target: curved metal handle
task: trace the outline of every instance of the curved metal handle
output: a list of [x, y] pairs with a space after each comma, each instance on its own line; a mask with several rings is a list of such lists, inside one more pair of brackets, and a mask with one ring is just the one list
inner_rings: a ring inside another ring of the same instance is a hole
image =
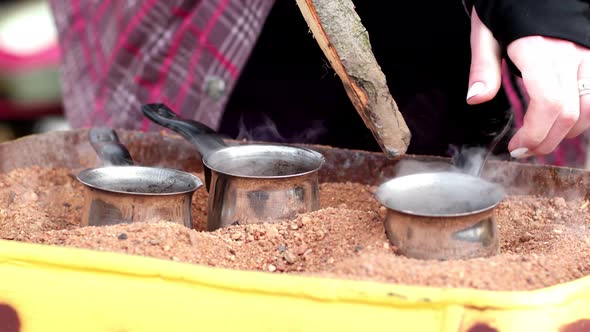
[[203, 157], [226, 146], [225, 142], [222, 139], [213, 129], [202, 123], [192, 120], [184, 119], [179, 116], [167, 106], [161, 103], [155, 103], [151, 104], [144, 104], [141, 108], [144, 115], [153, 122], [169, 129], [179, 134], [193, 144]]
[[129, 166], [134, 164], [132, 157], [127, 149], [119, 140], [118, 136], [114, 130], [107, 128], [91, 128], [88, 135], [90, 143], [104, 165]]

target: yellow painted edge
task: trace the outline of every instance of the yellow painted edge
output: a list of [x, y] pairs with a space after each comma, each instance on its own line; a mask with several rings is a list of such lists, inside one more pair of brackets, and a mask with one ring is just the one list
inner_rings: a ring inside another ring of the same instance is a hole
[[31, 265], [37, 268], [50, 270], [56, 268], [100, 274], [116, 275], [121, 278], [157, 278], [174, 283], [197, 284], [237, 292], [264, 295], [277, 295], [298, 298], [312, 299], [317, 301], [359, 303], [373, 305], [403, 307], [407, 308], [414, 307], [457, 305], [499, 310], [528, 309], [552, 306], [560, 306], [577, 300], [590, 298], [590, 277], [534, 291], [514, 292], [502, 292], [455, 288], [451, 289], [398, 285], [364, 281], [340, 280], [253, 271], [242, 271], [182, 263], [153, 258], [97, 251], [0, 240], [0, 264]]

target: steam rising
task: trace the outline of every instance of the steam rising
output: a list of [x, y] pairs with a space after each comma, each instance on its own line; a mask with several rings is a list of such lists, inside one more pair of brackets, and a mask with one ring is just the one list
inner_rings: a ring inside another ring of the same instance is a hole
[[[472, 175], [476, 175], [479, 170], [483, 165], [485, 155], [487, 151], [485, 148], [479, 147], [465, 147], [460, 149], [456, 147], [451, 147], [451, 159], [455, 162], [451, 163], [443, 161], [432, 161], [402, 160], [395, 166], [395, 177], [419, 173], [434, 172], [450, 172], [463, 173]], [[499, 158], [491, 154], [488, 160], [499, 159]]]
[[278, 129], [275, 123], [267, 115], [262, 115], [261, 123], [250, 128], [245, 123], [244, 119], [240, 117], [239, 128], [239, 132], [236, 138], [237, 140], [256, 141], [284, 143], [289, 143], [289, 142], [305, 144], [314, 144], [318, 139], [322, 135], [326, 132], [326, 130], [321, 121], [315, 121], [309, 126], [296, 135], [289, 137], [285, 137]]
[[[497, 155], [491, 154], [483, 167], [481, 177], [489, 181], [502, 185], [508, 195], [532, 195], [538, 193], [540, 189], [545, 192], [544, 196], [551, 197], [561, 197], [568, 201], [571, 200], [584, 199], [586, 191], [578, 187], [566, 188], [555, 186], [551, 186], [540, 188], [539, 186], [544, 185], [533, 181], [527, 182], [517, 178], [520, 173], [513, 167], [504, 166], [503, 162], [510, 160], [508, 152]], [[439, 172], [446, 172], [463, 173], [474, 175], [482, 164], [487, 149], [483, 147], [461, 147], [463, 148], [452, 147], [450, 155], [452, 161], [462, 160], [461, 164], [445, 161], [424, 161], [404, 159], [397, 163], [394, 169], [394, 176], [396, 177], [418, 173]], [[490, 161], [495, 161], [494, 165], [489, 165]]]
[[472, 175], [477, 176], [481, 173], [481, 169], [485, 166], [484, 164], [485, 160], [484, 160], [486, 153], [488, 153], [487, 149], [480, 147], [463, 147], [462, 149], [458, 149], [452, 145], [451, 149], [455, 152], [452, 153], [452, 159], [456, 161], [453, 166], [455, 170], [464, 173]]

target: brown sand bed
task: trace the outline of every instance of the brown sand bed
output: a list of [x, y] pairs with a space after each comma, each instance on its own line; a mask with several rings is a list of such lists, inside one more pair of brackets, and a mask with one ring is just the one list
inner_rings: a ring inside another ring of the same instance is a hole
[[321, 210], [300, 216], [296, 220], [262, 225], [237, 225], [213, 232], [205, 232], [207, 192], [202, 187], [193, 198], [194, 230], [170, 223], [138, 224], [79, 228], [82, 213], [83, 189], [69, 169], [46, 169], [35, 167], [0, 174], [0, 239], [109, 251], [226, 268], [335, 278], [442, 287], [467, 287], [491, 290], [529, 290], [550, 286], [584, 277], [590, 273], [590, 257], [589, 204], [581, 199], [547, 198], [528, 196], [509, 196], [496, 210], [502, 252], [495, 257], [452, 261], [422, 261], [399, 256], [389, 243], [384, 232], [383, 221], [386, 211], [372, 196], [376, 187], [353, 183], [321, 183]]

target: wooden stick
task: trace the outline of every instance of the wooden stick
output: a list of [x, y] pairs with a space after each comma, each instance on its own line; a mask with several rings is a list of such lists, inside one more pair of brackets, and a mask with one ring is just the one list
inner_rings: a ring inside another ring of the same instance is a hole
[[398, 156], [405, 153], [410, 142], [411, 134], [395, 101], [391, 95], [384, 75], [373, 54], [367, 32], [354, 8], [353, 0], [296, 0], [299, 7], [314, 37], [333, 68], [343, 83], [344, 87], [356, 110], [372, 133], [383, 151], [389, 157]]

